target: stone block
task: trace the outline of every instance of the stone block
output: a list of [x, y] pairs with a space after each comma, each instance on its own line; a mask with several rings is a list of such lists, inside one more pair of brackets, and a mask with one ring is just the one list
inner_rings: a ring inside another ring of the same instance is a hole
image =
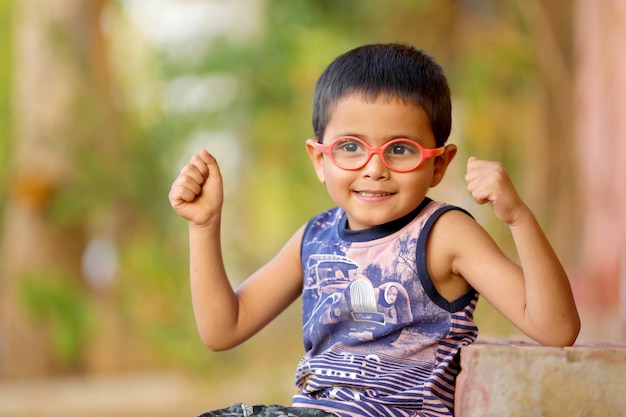
[[607, 416], [615, 417], [626, 416], [626, 346], [577, 345], [565, 348], [557, 348], [528, 344], [494, 344], [477, 343], [461, 349], [461, 370], [457, 381], [455, 405], [455, 417], [580, 417]]

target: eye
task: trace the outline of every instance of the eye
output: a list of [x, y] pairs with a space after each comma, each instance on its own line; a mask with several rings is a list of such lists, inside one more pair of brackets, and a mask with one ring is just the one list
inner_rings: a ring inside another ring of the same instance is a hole
[[390, 155], [399, 156], [408, 156], [412, 155], [419, 154], [419, 149], [416, 145], [411, 142], [407, 141], [402, 142], [394, 143], [388, 147], [387, 151]]
[[363, 152], [364, 148], [362, 144], [356, 140], [350, 139], [346, 139], [342, 140], [339, 140], [333, 147], [335, 151], [339, 152], [354, 153], [358, 153]]

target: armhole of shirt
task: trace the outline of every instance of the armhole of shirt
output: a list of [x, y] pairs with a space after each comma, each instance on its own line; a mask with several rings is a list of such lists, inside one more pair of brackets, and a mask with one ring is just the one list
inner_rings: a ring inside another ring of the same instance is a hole
[[315, 225], [316, 223], [323, 222], [333, 219], [337, 214], [338, 209], [335, 207], [322, 212], [311, 218], [307, 222], [303, 231], [302, 239], [300, 245], [300, 253], [301, 261], [303, 256], [305, 241], [306, 243], [306, 236]]
[[[305, 226], [301, 240], [300, 245], [300, 258], [302, 264], [304, 261], [303, 256], [304, 250], [305, 238], [307, 234], [313, 225], [316, 218], [317, 217], [312, 217], [314, 218], [309, 219]], [[303, 271], [304, 269], [304, 264], [303, 266]]]
[[440, 307], [449, 312], [456, 312], [464, 308], [474, 297], [476, 293], [475, 289], [471, 287], [462, 295], [453, 301], [449, 301], [438, 292], [432, 280], [427, 268], [426, 255], [427, 241], [433, 226], [438, 219], [445, 213], [452, 210], [457, 210], [462, 212], [473, 218], [471, 214], [465, 210], [455, 206], [445, 205], [434, 212], [427, 220], [420, 234], [417, 244], [417, 265], [419, 278], [425, 291], [431, 300]]

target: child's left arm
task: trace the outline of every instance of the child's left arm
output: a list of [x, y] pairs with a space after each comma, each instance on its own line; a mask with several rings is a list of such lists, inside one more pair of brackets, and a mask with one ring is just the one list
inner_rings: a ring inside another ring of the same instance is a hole
[[501, 296], [523, 296], [525, 300], [499, 300], [499, 302], [521, 302], [526, 307], [518, 314], [522, 317], [513, 317], [514, 322], [521, 323], [524, 331], [542, 344], [562, 346], [573, 344], [580, 330], [580, 321], [568, 278], [560, 262], [535, 217], [517, 193], [506, 171], [500, 163], [480, 160], [473, 157], [468, 160], [466, 179], [468, 189], [475, 201], [481, 204], [489, 203], [498, 218], [509, 225], [518, 252], [524, 284], [519, 294], [502, 293]]

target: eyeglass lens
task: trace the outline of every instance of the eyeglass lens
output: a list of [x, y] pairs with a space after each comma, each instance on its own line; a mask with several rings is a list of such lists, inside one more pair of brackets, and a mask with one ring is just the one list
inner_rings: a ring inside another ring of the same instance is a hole
[[[418, 145], [414, 142], [410, 140], [401, 139], [389, 142], [382, 147], [382, 156], [386, 164], [393, 169], [402, 170], [408, 170], [416, 168], [420, 163], [422, 159], [421, 151]], [[332, 146], [332, 157], [337, 164], [347, 169], [359, 169], [367, 163], [371, 153], [381, 154], [374, 149], [370, 151], [365, 143], [353, 138], [345, 138], [336, 141]]]

